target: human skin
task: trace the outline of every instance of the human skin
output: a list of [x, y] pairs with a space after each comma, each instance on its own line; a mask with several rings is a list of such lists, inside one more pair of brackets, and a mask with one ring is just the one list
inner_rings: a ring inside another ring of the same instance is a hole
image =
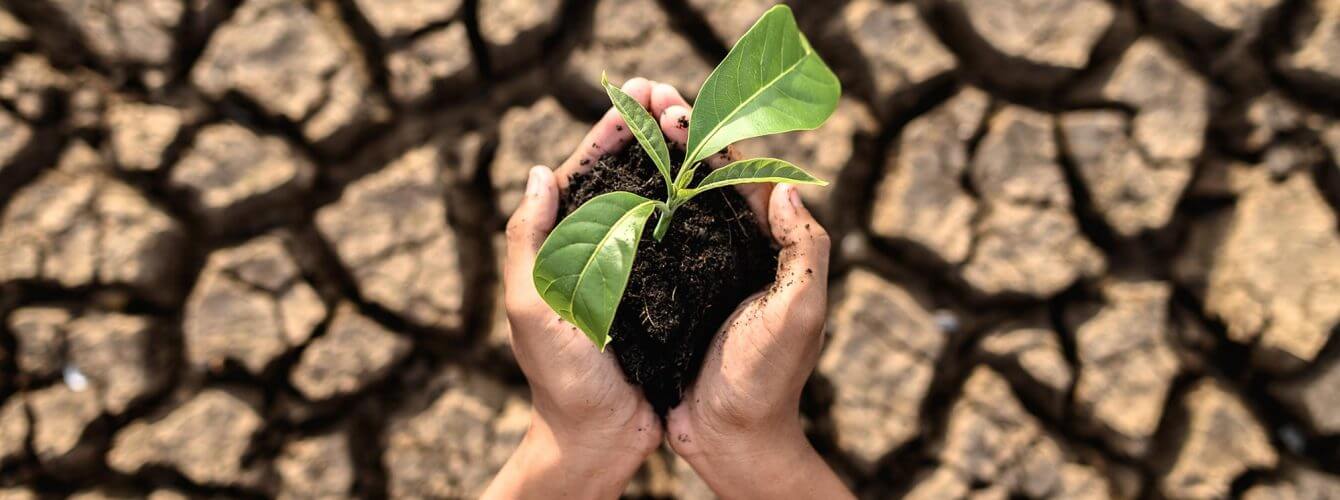
[[[809, 444], [800, 428], [799, 395], [817, 360], [825, 315], [829, 237], [803, 206], [794, 187], [757, 184], [737, 186], [758, 217], [758, 223], [782, 247], [777, 282], [783, 284], [746, 301], [717, 336], [695, 385], [685, 394], [684, 402], [668, 414], [664, 426], [637, 388], [627, 383], [612, 354], [598, 351], [577, 328], [558, 317], [538, 296], [530, 274], [540, 245], [557, 222], [559, 196], [572, 176], [634, 140], [619, 114], [611, 108], [586, 136], [577, 151], [554, 172], [542, 166], [532, 168], [523, 200], [507, 225], [507, 253], [504, 266], [504, 300], [511, 328], [514, 354], [532, 390], [533, 416], [526, 436], [486, 491], [484, 498], [617, 498], [645, 458], [668, 436], [670, 444], [722, 498], [850, 498], [850, 493]], [[659, 118], [667, 139], [683, 146], [688, 130], [680, 124], [691, 114], [686, 101], [670, 86], [635, 77], [621, 88]], [[735, 157], [733, 148], [707, 162], [717, 168]]]
[[[802, 389], [818, 362], [826, 314], [830, 237], [803, 204], [794, 185], [748, 184], [738, 186], [766, 232], [780, 248], [778, 270], [772, 287], [743, 302], [712, 342], [696, 382], [685, 392], [682, 403], [667, 414], [666, 435], [673, 452], [683, 457], [716, 494], [727, 499], [815, 498], [834, 499], [855, 498], [804, 436], [799, 408]], [[668, 140], [681, 144], [687, 141], [687, 128], [682, 126], [692, 114], [688, 104], [672, 87], [661, 85], [653, 89], [652, 104], [667, 109], [659, 120]], [[739, 158], [735, 150], [731, 148], [707, 161], [714, 169]]]
[[[554, 172], [543, 166], [532, 167], [523, 199], [507, 224], [503, 283], [505, 308], [511, 327], [511, 342], [515, 357], [531, 388], [532, 410], [531, 424], [522, 441], [486, 491], [483, 498], [617, 498], [645, 458], [661, 444], [663, 433], [661, 422], [639, 390], [626, 381], [614, 357], [595, 348], [579, 329], [558, 317], [541, 298], [533, 285], [532, 268], [539, 248], [556, 223], [560, 189], [566, 188], [569, 177], [607, 153], [618, 151], [634, 139], [616, 110], [611, 109], [594, 125], [577, 150]], [[653, 82], [635, 78], [621, 88], [644, 106], [649, 106]]]

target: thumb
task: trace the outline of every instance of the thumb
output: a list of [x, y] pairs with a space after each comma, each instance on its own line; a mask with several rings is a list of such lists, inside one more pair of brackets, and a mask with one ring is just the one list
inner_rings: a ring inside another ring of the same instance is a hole
[[769, 200], [769, 225], [773, 238], [781, 247], [775, 286], [771, 289], [767, 307], [778, 307], [779, 316], [798, 322], [805, 332], [820, 328], [826, 313], [827, 286], [830, 249], [831, 245], [829, 235], [803, 204], [794, 185], [782, 184], [772, 190]]
[[531, 277], [535, 258], [543, 242], [556, 223], [558, 204], [558, 187], [553, 172], [545, 166], [535, 166], [530, 170], [524, 196], [520, 204], [509, 220], [506, 227], [506, 255], [504, 263], [504, 285], [507, 303], [511, 304], [515, 300], [539, 300]]

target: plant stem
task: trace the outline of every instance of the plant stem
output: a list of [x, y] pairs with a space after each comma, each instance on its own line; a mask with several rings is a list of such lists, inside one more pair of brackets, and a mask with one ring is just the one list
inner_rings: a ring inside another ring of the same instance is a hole
[[661, 241], [667, 232], [673, 217], [674, 209], [666, 205], [661, 205], [661, 212], [658, 218], [658, 221], [653, 231], [653, 237], [657, 242]]

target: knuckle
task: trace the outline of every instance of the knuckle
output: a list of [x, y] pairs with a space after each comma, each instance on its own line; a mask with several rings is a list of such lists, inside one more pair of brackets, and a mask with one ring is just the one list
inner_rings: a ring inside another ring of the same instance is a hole
[[528, 302], [520, 298], [514, 293], [507, 293], [504, 297], [506, 316], [510, 325], [528, 324], [535, 315], [532, 311], [533, 307]]
[[803, 221], [791, 221], [789, 225], [785, 227], [785, 232], [788, 238], [797, 244], [804, 247], [827, 248], [831, 243], [831, 239], [829, 234], [825, 228], [817, 222], [812, 220], [807, 222]]
[[530, 230], [526, 219], [524, 215], [519, 211], [511, 217], [505, 227], [505, 236], [509, 242], [516, 242], [527, 241], [529, 236]]
[[831, 238], [827, 230], [815, 223], [809, 233], [812, 244], [817, 247], [824, 248], [831, 246]]
[[504, 287], [503, 296], [503, 306], [509, 321], [514, 324], [529, 323], [535, 323], [541, 320], [543, 312], [547, 311], [547, 307], [534, 291], [509, 287]]

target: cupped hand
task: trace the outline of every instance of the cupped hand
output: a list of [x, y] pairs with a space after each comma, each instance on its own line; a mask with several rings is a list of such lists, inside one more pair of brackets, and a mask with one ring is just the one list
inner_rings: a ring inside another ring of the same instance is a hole
[[[618, 113], [612, 109], [596, 123], [573, 154], [555, 171], [539, 165], [531, 170], [523, 200], [507, 224], [503, 283], [505, 308], [511, 328], [511, 341], [515, 357], [531, 388], [533, 408], [532, 423], [522, 443], [491, 486], [486, 498], [538, 497], [612, 498], [617, 496], [646, 457], [662, 443], [662, 424], [639, 390], [627, 382], [612, 354], [598, 350], [578, 328], [560, 318], [540, 297], [532, 280], [532, 270], [539, 248], [557, 221], [560, 194], [573, 174], [589, 168], [604, 154], [616, 152], [634, 139]], [[654, 82], [639, 78], [628, 81], [622, 88], [655, 114], [665, 111], [649, 106]]]
[[[720, 496], [732, 498], [840, 498], [851, 495], [809, 444], [801, 426], [799, 407], [803, 387], [816, 365], [822, 344], [827, 305], [827, 286], [830, 240], [825, 230], [804, 206], [794, 185], [747, 184], [736, 186], [758, 217], [759, 223], [781, 248], [775, 284], [744, 302], [718, 333], [706, 356], [699, 376], [683, 397], [683, 402], [667, 414], [667, 436], [672, 449], [686, 460]], [[666, 109], [659, 119], [669, 142], [686, 143], [690, 107], [671, 86], [655, 85], [652, 92], [652, 106]], [[739, 157], [732, 147], [708, 160], [708, 164], [716, 169]]]

